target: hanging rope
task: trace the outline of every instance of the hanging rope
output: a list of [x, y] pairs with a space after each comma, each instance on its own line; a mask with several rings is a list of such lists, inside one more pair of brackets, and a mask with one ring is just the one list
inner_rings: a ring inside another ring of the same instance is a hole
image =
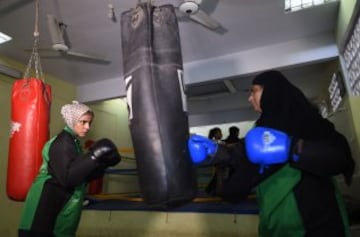
[[40, 34], [39, 33], [39, 0], [36, 0], [35, 19], [34, 32], [33, 34], [34, 38], [34, 42], [31, 55], [26, 68], [24, 76], [25, 79], [29, 79], [30, 70], [32, 66], [33, 60], [34, 62], [35, 72], [36, 78], [44, 80], [42, 68], [41, 66], [39, 52], [38, 53], [39, 38]]

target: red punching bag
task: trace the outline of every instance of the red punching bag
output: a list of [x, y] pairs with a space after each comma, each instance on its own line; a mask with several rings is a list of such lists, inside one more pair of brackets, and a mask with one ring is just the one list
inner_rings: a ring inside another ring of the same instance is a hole
[[26, 197], [27, 192], [38, 172], [42, 161], [42, 149], [44, 145], [49, 138], [49, 126], [51, 99], [51, 87], [39, 79], [33, 78], [17, 80], [13, 85], [11, 97], [11, 130], [9, 146], [8, 166], [7, 175], [7, 194], [10, 199], [17, 201], [24, 201]]
[[91, 195], [98, 194], [100, 194], [102, 191], [103, 181], [103, 177], [99, 177], [101, 178], [98, 178], [94, 180], [92, 180], [89, 184], [88, 188], [88, 192], [87, 193]]

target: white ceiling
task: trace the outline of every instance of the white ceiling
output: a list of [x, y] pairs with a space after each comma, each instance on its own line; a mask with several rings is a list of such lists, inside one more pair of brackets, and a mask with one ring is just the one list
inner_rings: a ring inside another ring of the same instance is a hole
[[[326, 45], [336, 44], [335, 35], [338, 7], [339, 3], [332, 3], [293, 13], [284, 13], [284, 0], [203, 0], [202, 9], [223, 25], [227, 32], [221, 34], [210, 30], [190, 20], [179, 19], [179, 26], [185, 73], [185, 81], [192, 95], [202, 94], [207, 87], [199, 86], [219, 82], [226, 78], [242, 92], [249, 83], [249, 77], [258, 71], [273, 67], [301, 70], [312, 64], [311, 73], [315, 75], [314, 65], [319, 64], [319, 74], [323, 68], [323, 62], [334, 59], [334, 55], [319, 57], [313, 57], [314, 51], [310, 52], [306, 47], [312, 46], [321, 49]], [[50, 58], [41, 57], [41, 63], [44, 71], [64, 80], [82, 87], [90, 84], [122, 80], [122, 61], [120, 17], [121, 13], [136, 6], [137, 0], [40, 0], [40, 48], [51, 48], [51, 43], [46, 18], [46, 14], [54, 14], [61, 21], [67, 25], [67, 33], [74, 51], [101, 56], [112, 61], [107, 65], [72, 60], [65, 58]], [[0, 31], [12, 36], [13, 40], [0, 46], [0, 54], [26, 64], [29, 59], [30, 53], [24, 50], [32, 47], [35, 15], [35, 0], [2, 0], [0, 4]], [[296, 60], [285, 50], [289, 42], [298, 42], [294, 48], [301, 53], [302, 60]], [[177, 7], [183, 0], [153, 0], [153, 5], [172, 4]], [[108, 3], [114, 6], [117, 22], [113, 22], [108, 16]], [[237, 69], [233, 61], [234, 57], [241, 58], [243, 68]], [[322, 39], [322, 43], [316, 44], [311, 41], [315, 39]], [[198, 69], [200, 64], [209, 69], [203, 70]], [[111, 97], [118, 96], [115, 91]], [[230, 63], [233, 68], [228, 71]], [[280, 48], [284, 52], [276, 52]], [[282, 62], [278, 58], [281, 53]], [[110, 94], [106, 90], [102, 94]]]

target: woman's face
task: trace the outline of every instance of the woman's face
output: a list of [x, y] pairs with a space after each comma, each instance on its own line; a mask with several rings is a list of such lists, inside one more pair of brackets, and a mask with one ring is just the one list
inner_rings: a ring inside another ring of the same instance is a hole
[[262, 111], [260, 101], [262, 94], [263, 90], [263, 86], [254, 84], [256, 85], [252, 85], [250, 89], [250, 94], [248, 98], [248, 100], [251, 104], [253, 107], [254, 111], [261, 113]]
[[85, 113], [87, 114], [82, 115], [78, 121], [76, 123], [73, 130], [74, 132], [77, 136], [82, 138], [82, 137], [86, 136], [86, 135], [89, 131], [91, 127], [91, 124], [93, 119], [93, 115], [89, 113]]

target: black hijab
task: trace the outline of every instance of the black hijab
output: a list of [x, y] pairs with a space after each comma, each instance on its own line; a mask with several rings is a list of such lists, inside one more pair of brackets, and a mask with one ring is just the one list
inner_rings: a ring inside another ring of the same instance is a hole
[[[295, 138], [307, 140], [320, 140], [324, 138], [337, 137], [336, 143], [344, 145], [345, 153], [344, 158], [347, 164], [343, 171], [346, 183], [350, 185], [354, 169], [354, 162], [352, 158], [350, 148], [344, 136], [336, 131], [334, 125], [329, 121], [321, 116], [317, 108], [312, 104], [308, 100], [300, 90], [288, 81], [286, 77], [279, 71], [271, 70], [262, 73], [255, 77], [252, 84], [263, 86], [263, 92], [260, 101], [262, 112], [259, 118], [256, 122], [256, 126], [260, 126], [273, 128], [282, 131]], [[281, 165], [273, 165], [264, 173], [260, 179], [263, 179], [283, 166]], [[323, 165], [320, 165], [319, 170], [322, 170]]]
[[256, 122], [256, 126], [270, 127], [284, 132], [291, 136], [304, 139], [317, 139], [328, 136], [331, 133], [335, 131], [333, 124], [326, 119], [325, 120], [299, 89], [289, 82], [285, 76], [280, 71], [270, 70], [257, 75], [252, 82], [253, 85], [259, 85], [263, 86], [263, 92], [261, 97], [260, 104], [262, 111], [261, 115]]

